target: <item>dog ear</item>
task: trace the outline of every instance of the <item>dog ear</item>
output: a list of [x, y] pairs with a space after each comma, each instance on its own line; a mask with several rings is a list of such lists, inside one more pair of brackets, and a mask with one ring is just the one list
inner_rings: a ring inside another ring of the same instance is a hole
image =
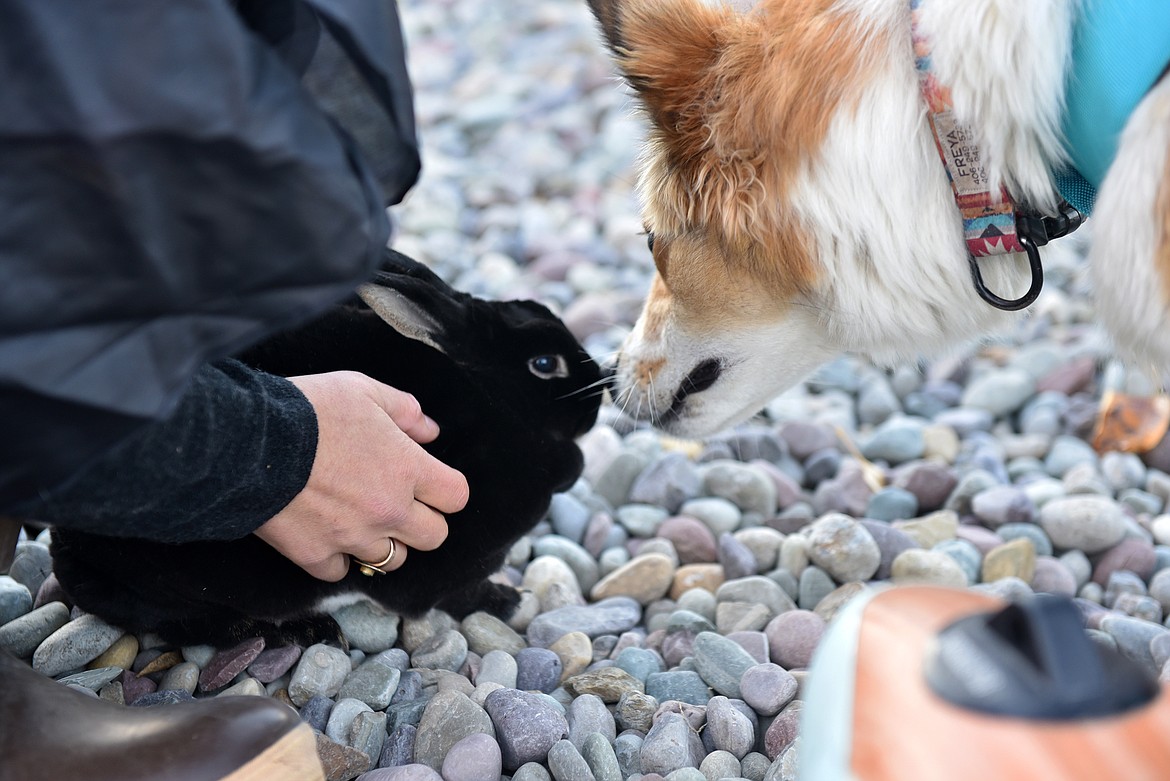
[[705, 144], [708, 131], [704, 115], [706, 103], [717, 92], [715, 64], [729, 37], [736, 37], [741, 15], [729, 6], [718, 4], [708, 6], [699, 0], [588, 0], [589, 5], [613, 54], [616, 65], [640, 99], [653, 125], [668, 134], [670, 146], [688, 151]]
[[601, 30], [612, 53], [618, 56], [625, 46], [621, 33], [621, 23], [620, 14], [621, 0], [588, 0], [588, 4], [599, 24]]

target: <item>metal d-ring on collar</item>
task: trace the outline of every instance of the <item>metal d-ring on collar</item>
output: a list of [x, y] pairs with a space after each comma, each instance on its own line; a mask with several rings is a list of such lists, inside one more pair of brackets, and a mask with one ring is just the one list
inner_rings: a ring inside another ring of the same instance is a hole
[[1016, 216], [1017, 239], [1027, 254], [1031, 276], [1030, 288], [1020, 297], [1015, 299], [1005, 299], [992, 292], [986, 285], [982, 277], [977, 258], [969, 253], [968, 258], [974, 284], [977, 292], [983, 300], [992, 306], [1005, 311], [1018, 311], [1032, 304], [1041, 292], [1044, 279], [1039, 247], [1044, 246], [1051, 240], [1062, 237], [1076, 230], [1085, 220], [1084, 215], [1064, 200], [1058, 207], [1058, 215], [1049, 217], [1032, 212], [1019, 211]]

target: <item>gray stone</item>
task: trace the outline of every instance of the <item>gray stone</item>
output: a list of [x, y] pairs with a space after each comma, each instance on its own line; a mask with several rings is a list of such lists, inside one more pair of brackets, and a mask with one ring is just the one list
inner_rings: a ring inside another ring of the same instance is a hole
[[[435, 769], [441, 768], [443, 759], [454, 745], [467, 736], [476, 733], [494, 734], [493, 722], [486, 712], [465, 695], [454, 691], [440, 691], [426, 704], [418, 729], [415, 746], [415, 761]], [[499, 690], [488, 697], [489, 701], [495, 696], [504, 690]]]
[[635, 480], [650, 462], [650, 458], [640, 453], [625, 450], [616, 456], [595, 482], [594, 487], [597, 493], [613, 506], [618, 506], [625, 503]]
[[623, 781], [623, 776], [612, 743], [612, 739], [598, 733], [594, 733], [585, 736], [579, 750], [596, 781]]
[[705, 705], [710, 697], [710, 688], [698, 672], [687, 670], [671, 670], [666, 672], [649, 675], [646, 682], [646, 694], [652, 697], [660, 703], [672, 700], [698, 705]]
[[713, 632], [702, 632], [696, 636], [694, 644], [694, 657], [697, 670], [705, 682], [718, 692], [729, 697], [741, 698], [739, 681], [745, 671], [757, 663], [750, 654], [735, 642]]
[[664, 671], [663, 659], [655, 652], [647, 649], [632, 647], [627, 647], [620, 652], [615, 660], [615, 665], [627, 672], [636, 679], [644, 683], [649, 675]]
[[872, 461], [883, 461], [894, 465], [922, 458], [925, 448], [924, 425], [916, 419], [905, 417], [893, 417], [883, 423], [863, 445], [861, 451], [864, 457]]
[[885, 377], [874, 373], [862, 381], [858, 394], [857, 411], [859, 422], [866, 425], [877, 425], [882, 423], [891, 416], [902, 411], [901, 403]]
[[18, 542], [16, 546], [13, 560], [7, 573], [9, 577], [25, 586], [31, 594], [35, 595], [52, 572], [52, 559], [48, 546], [43, 543], [29, 540]]
[[911, 492], [902, 488], [891, 486], [882, 489], [870, 497], [865, 514], [867, 518], [883, 521], [889, 521], [914, 518], [918, 515], [918, 498]]
[[600, 697], [590, 694], [582, 694], [575, 697], [567, 708], [566, 717], [569, 727], [568, 738], [578, 750], [582, 750], [585, 738], [591, 734], [599, 734], [605, 737], [607, 741], [612, 741], [616, 736], [616, 727], [614, 718]]
[[50, 635], [33, 652], [32, 667], [42, 674], [52, 677], [80, 668], [100, 655], [125, 633], [120, 628], [112, 626], [97, 616], [90, 614], [84, 614], [65, 624]]
[[194, 664], [190, 662], [182, 662], [168, 669], [160, 680], [158, 687], [158, 691], [182, 691], [190, 694], [194, 693], [199, 681], [200, 669]]
[[724, 779], [736, 779], [741, 778], [742, 768], [740, 760], [729, 752], [719, 750], [709, 753], [703, 760], [699, 768], [704, 777], [705, 781], [720, 781]]
[[69, 619], [69, 608], [62, 602], [51, 602], [14, 619], [0, 627], [0, 647], [20, 658], [29, 658], [41, 643], [65, 625]]
[[881, 552], [876, 542], [863, 525], [841, 513], [830, 513], [817, 520], [807, 532], [809, 540], [809, 557], [812, 562], [823, 569], [839, 583], [868, 580], [876, 572], [881, 561]]
[[1045, 466], [1049, 474], [1058, 477], [1064, 477], [1067, 472], [1074, 467], [1081, 464], [1089, 464], [1095, 466], [1098, 461], [1098, 456], [1091, 446], [1083, 440], [1072, 436], [1062, 435], [1054, 438], [1049, 453], [1045, 459]]
[[500, 747], [491, 735], [480, 733], [475, 733], [465, 737], [453, 745], [442, 762], [441, 775], [445, 781], [495, 781], [499, 779], [502, 767], [502, 756]]
[[715, 696], [707, 703], [707, 718], [704, 739], [709, 738], [715, 749], [727, 751], [739, 759], [745, 756], [755, 744], [755, 735], [753, 723], [731, 703], [726, 696]]
[[661, 715], [643, 741], [640, 752], [640, 765], [643, 773], [656, 773], [664, 775], [683, 767], [697, 768], [705, 755], [701, 740], [684, 716], [677, 713], [666, 713]]
[[798, 605], [800, 609], [812, 610], [836, 588], [836, 584], [830, 576], [820, 567], [808, 566], [801, 572], [799, 580], [799, 590]]
[[539, 695], [510, 689], [500, 689], [489, 694], [485, 701], [485, 709], [490, 718], [501, 748], [504, 770], [513, 770], [529, 762], [543, 762], [552, 746], [568, 735], [569, 727], [566, 718], [553, 702]]
[[[757, 513], [764, 517], [772, 515], [777, 509], [776, 487], [766, 473], [754, 466], [733, 461], [715, 461], [702, 468], [703, 487], [709, 496], [719, 497], [729, 500], [745, 513]], [[722, 532], [712, 528], [717, 535]], [[732, 528], [721, 531], [733, 531]]]
[[372, 712], [370, 706], [358, 700], [350, 698], [342, 698], [337, 701], [330, 714], [325, 729], [325, 735], [338, 744], [350, 745], [348, 738], [351, 726], [360, 712]]
[[557, 534], [574, 542], [580, 542], [592, 514], [591, 509], [573, 495], [566, 493], [559, 493], [553, 495], [548, 512], [549, 519]]
[[986, 410], [996, 417], [1003, 417], [1019, 409], [1035, 392], [1035, 379], [1023, 369], [1005, 368], [988, 372], [970, 383], [965, 390], [962, 397], [962, 405], [966, 407]]
[[667, 510], [653, 505], [631, 503], [620, 506], [615, 513], [616, 520], [634, 537], [647, 538], [654, 536], [658, 526], [669, 514]]
[[497, 650], [503, 651], [513, 655], [528, 646], [523, 637], [499, 618], [485, 612], [475, 612], [464, 618], [461, 625], [461, 631], [466, 640], [469, 650], [481, 656]]
[[547, 760], [550, 772], [555, 781], [595, 781], [593, 774], [585, 760], [575, 746], [568, 739], [563, 739], [554, 744], [549, 750]]
[[347, 677], [337, 694], [338, 698], [351, 698], [363, 702], [373, 710], [381, 711], [388, 707], [398, 689], [401, 673], [399, 669], [389, 666], [378, 655], [366, 660]]
[[972, 496], [971, 508], [975, 516], [993, 528], [1009, 523], [1034, 521], [1035, 507], [1031, 499], [1025, 492], [1014, 486], [992, 486]]
[[332, 697], [337, 694], [352, 669], [349, 656], [340, 649], [322, 644], [315, 644], [306, 650], [294, 669], [288, 689], [289, 697], [295, 705], [302, 706], [311, 698], [317, 695]]
[[733, 532], [738, 529], [742, 521], [742, 511], [735, 503], [726, 498], [714, 496], [698, 498], [687, 502], [680, 508], [680, 514], [698, 519], [707, 527], [716, 538], [723, 533]]
[[1041, 509], [1039, 516], [1040, 524], [1057, 549], [1078, 549], [1089, 555], [1104, 551], [1120, 542], [1126, 533], [1124, 514], [1120, 506], [1110, 498], [1090, 495], [1080, 495], [1048, 501]]
[[518, 768], [512, 776], [512, 781], [552, 781], [552, 777], [543, 765], [533, 762], [529, 762]]
[[967, 583], [975, 583], [979, 581], [982, 570], [983, 555], [975, 544], [965, 539], [953, 539], [940, 542], [931, 549], [935, 552], [945, 554], [954, 560], [962, 570], [966, 577]]
[[599, 566], [594, 556], [582, 546], [573, 541], [558, 535], [546, 535], [536, 540], [533, 545], [533, 555], [538, 556], [553, 556], [565, 562], [573, 572], [581, 590], [586, 593], [600, 578]]
[[614, 749], [623, 778], [629, 779], [629, 776], [642, 773], [641, 758], [641, 749], [644, 742], [643, 736], [636, 733], [623, 733], [616, 738], [613, 744]]
[[0, 625], [6, 624], [14, 619], [24, 615], [33, 609], [33, 595], [26, 586], [7, 575], [0, 575]]
[[750, 576], [734, 580], [729, 580], [720, 585], [716, 592], [716, 599], [720, 602], [756, 602], [765, 606], [773, 615], [797, 608], [786, 592], [773, 580], [764, 576]]
[[437, 633], [411, 654], [412, 667], [429, 669], [456, 671], [466, 662], [468, 651], [468, 640], [456, 629], [447, 629]]
[[757, 560], [753, 553], [730, 533], [720, 535], [718, 543], [719, 549], [718, 558], [723, 567], [725, 576], [730, 580], [756, 575]]
[[511, 653], [501, 650], [492, 650], [485, 654], [481, 661], [479, 671], [475, 678], [476, 686], [488, 682], [495, 683], [505, 688], [516, 688], [518, 666], [515, 658]]
[[[623, 694], [614, 709], [614, 716], [617, 727], [622, 730], [631, 729], [638, 730], [644, 733], [651, 728], [654, 715], [660, 704], [655, 697], [636, 691], [631, 691]], [[703, 695], [706, 695], [706, 687], [703, 683]]]
[[567, 606], [537, 616], [528, 627], [527, 636], [531, 646], [546, 648], [562, 636], [573, 631], [581, 631], [591, 638], [603, 634], [619, 634], [637, 625], [641, 618], [642, 610], [638, 602], [628, 597], [619, 596], [607, 598], [588, 606]]
[[377, 653], [393, 647], [398, 638], [399, 616], [370, 601], [362, 600], [340, 608], [330, 614], [337, 622], [350, 646], [369, 653]]
[[1027, 539], [1032, 545], [1037, 555], [1050, 556], [1054, 553], [1052, 543], [1041, 527], [1032, 523], [1008, 523], [998, 528], [997, 533], [1007, 542], [1017, 539]]
[[798, 683], [792, 674], [779, 665], [769, 662], [746, 669], [740, 681], [740, 687], [744, 701], [762, 716], [773, 716], [785, 707], [796, 695], [798, 688]]
[[1152, 640], [1170, 632], [1167, 628], [1155, 623], [1123, 615], [1111, 614], [1105, 616], [1101, 621], [1100, 629], [1112, 637], [1116, 642], [1118, 650], [1125, 656], [1142, 665], [1153, 675], [1157, 675], [1161, 670], [1156, 667], [1150, 648]]
[[104, 686], [117, 678], [123, 673], [123, 669], [118, 667], [106, 667], [98, 669], [86, 670], [57, 679], [59, 683], [65, 685], [77, 685], [96, 692]]
[[563, 665], [559, 656], [552, 651], [545, 648], [527, 648], [516, 654], [517, 674], [517, 688], [524, 690], [533, 690], [547, 693], [553, 691], [560, 682]]
[[633, 503], [642, 503], [662, 507], [672, 513], [677, 512], [683, 503], [700, 495], [703, 485], [702, 479], [693, 462], [682, 453], [668, 453], [644, 470], [634, 481], [629, 491], [628, 500]]
[[300, 708], [299, 713], [301, 720], [307, 723], [318, 732], [324, 732], [334, 705], [333, 699], [322, 695], [315, 695], [307, 700]]

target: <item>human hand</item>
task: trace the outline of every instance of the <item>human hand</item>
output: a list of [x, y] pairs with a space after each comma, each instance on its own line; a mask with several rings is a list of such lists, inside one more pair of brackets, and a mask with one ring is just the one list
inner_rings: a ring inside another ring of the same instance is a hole
[[289, 377], [311, 403], [317, 415], [318, 439], [315, 459], [305, 488], [279, 513], [255, 531], [258, 536], [318, 579], [336, 581], [346, 576], [352, 557], [378, 563], [390, 552], [389, 537], [398, 541], [395, 554], [381, 569], [391, 570], [403, 565], [408, 547], [430, 551], [446, 540], [447, 526], [443, 513], [457, 512], [467, 503], [469, 488], [462, 474], [438, 461], [420, 446], [438, 436], [438, 425], [424, 414], [413, 395], [394, 389], [355, 371]]

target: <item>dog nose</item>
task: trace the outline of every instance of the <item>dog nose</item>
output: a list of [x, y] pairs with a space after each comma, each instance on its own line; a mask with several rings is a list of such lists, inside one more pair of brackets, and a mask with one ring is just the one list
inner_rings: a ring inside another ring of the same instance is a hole
[[680, 393], [687, 395], [700, 392], [709, 388], [719, 379], [722, 367], [720, 362], [715, 359], [708, 359], [698, 364], [684, 379], [680, 387]]
[[616, 359], [600, 364], [602, 386], [609, 390], [611, 395], [615, 393], [615, 387], [617, 372], [617, 362]]
[[721, 362], [715, 359], [708, 359], [701, 362], [692, 369], [683, 380], [675, 393], [669, 410], [667, 414], [677, 416], [680, 412], [683, 404], [688, 396], [710, 388], [719, 378], [722, 368]]

